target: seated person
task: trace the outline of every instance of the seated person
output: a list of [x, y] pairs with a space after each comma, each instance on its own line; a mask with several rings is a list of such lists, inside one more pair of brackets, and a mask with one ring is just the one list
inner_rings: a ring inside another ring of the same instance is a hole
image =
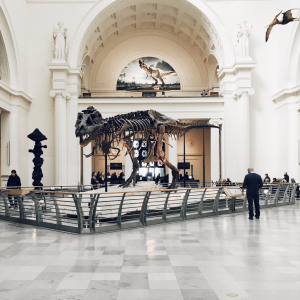
[[91, 181], [92, 189], [94, 190], [98, 188], [98, 181], [96, 179], [96, 172], [93, 172], [92, 175]]
[[118, 177], [118, 182], [120, 185], [123, 178], [124, 174], [125, 173], [121, 172]]
[[263, 182], [266, 183], [270, 183], [271, 182], [270, 178], [266, 172], [265, 177]]
[[99, 171], [96, 176], [96, 179], [100, 185], [101, 184], [103, 183], [103, 178], [102, 180], [101, 174]]
[[115, 171], [111, 176], [111, 179], [117, 179], [117, 176]]
[[187, 171], [185, 174], [185, 180], [189, 180], [189, 176]]
[[155, 181], [156, 184], [158, 184], [160, 180], [160, 173], [159, 173], [156, 178]]
[[277, 184], [278, 182], [276, 178], [273, 178], [272, 184]]
[[230, 186], [231, 185], [231, 181], [228, 177], [226, 181], [226, 185]]

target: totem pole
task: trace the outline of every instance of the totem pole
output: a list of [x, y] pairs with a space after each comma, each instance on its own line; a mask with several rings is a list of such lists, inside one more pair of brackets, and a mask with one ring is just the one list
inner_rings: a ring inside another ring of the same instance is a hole
[[35, 129], [32, 133], [28, 135], [28, 138], [35, 142], [34, 149], [31, 149], [28, 151], [34, 154], [33, 164], [34, 162], [34, 169], [32, 175], [32, 179], [34, 180], [32, 184], [33, 186], [40, 187], [44, 185], [41, 182], [43, 175], [41, 167], [43, 163], [44, 159], [40, 157], [43, 153], [42, 148], [48, 148], [46, 147], [48, 146], [40, 144], [42, 143], [40, 142], [48, 139], [38, 130], [40, 129]]

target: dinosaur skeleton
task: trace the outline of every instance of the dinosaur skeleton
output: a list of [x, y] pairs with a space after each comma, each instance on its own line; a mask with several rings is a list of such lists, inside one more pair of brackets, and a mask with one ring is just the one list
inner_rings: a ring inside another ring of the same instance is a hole
[[139, 59], [139, 64], [141, 69], [143, 69], [154, 81], [155, 79], [155, 84], [152, 85], [154, 86], [158, 84], [158, 79], [161, 81], [162, 85], [163, 88], [165, 85], [163, 78], [164, 77], [172, 74], [176, 72], [172, 71], [165, 71], [158, 68], [152, 67], [150, 66], [149, 68], [147, 65], [144, 61], [140, 60]]
[[172, 170], [172, 182], [170, 186], [171, 189], [176, 188], [179, 175], [179, 170], [168, 161], [162, 148], [163, 142], [167, 144], [164, 138], [165, 134], [174, 139], [178, 139], [190, 130], [195, 128], [212, 127], [218, 128], [217, 126], [205, 124], [184, 123], [166, 116], [154, 110], [138, 111], [120, 115], [109, 118], [103, 118], [100, 112], [96, 110], [93, 106], [89, 106], [86, 110], [79, 112], [77, 117], [75, 135], [80, 138], [80, 146], [84, 147], [94, 140], [94, 145], [91, 153], [85, 157], [92, 156], [98, 148], [105, 154], [109, 155], [109, 159], [115, 159], [121, 151], [118, 147], [120, 144], [128, 150], [126, 155], [130, 154], [133, 164], [133, 169], [131, 174], [122, 187], [128, 187], [130, 183], [136, 184], [136, 175], [140, 166], [133, 149], [133, 141], [136, 139], [142, 139], [141, 146], [146, 141], [148, 146], [147, 151], [147, 155], [143, 161], [145, 163], [158, 161], [167, 166]]

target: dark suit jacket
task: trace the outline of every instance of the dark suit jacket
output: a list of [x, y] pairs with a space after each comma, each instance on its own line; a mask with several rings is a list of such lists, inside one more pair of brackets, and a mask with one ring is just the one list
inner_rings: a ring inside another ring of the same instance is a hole
[[250, 173], [245, 176], [245, 177], [242, 188], [247, 188], [247, 194], [252, 195], [257, 195], [259, 194], [259, 190], [263, 185], [261, 176], [255, 173]]

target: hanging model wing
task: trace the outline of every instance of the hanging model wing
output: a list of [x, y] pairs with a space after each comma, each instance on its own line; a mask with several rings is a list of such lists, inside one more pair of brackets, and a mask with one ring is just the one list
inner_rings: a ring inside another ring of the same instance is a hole
[[268, 41], [270, 34], [274, 26], [274, 25], [270, 26], [269, 26], [266, 32], [266, 43]]

